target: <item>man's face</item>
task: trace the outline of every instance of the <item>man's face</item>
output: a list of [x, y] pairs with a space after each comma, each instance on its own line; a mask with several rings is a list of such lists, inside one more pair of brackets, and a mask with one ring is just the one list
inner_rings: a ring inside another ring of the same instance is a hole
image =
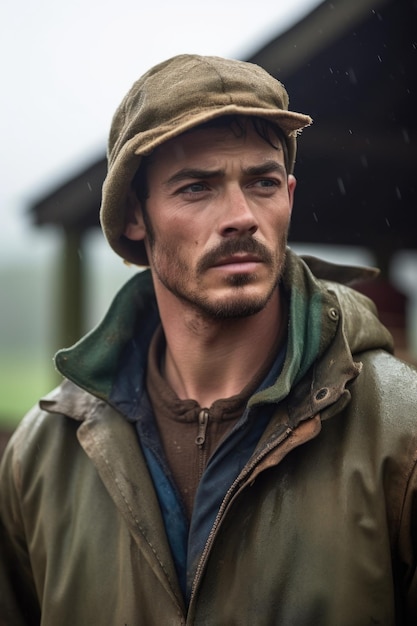
[[295, 184], [294, 176], [286, 176], [283, 152], [277, 139], [273, 141], [279, 148], [271, 146], [248, 124], [245, 134], [238, 134], [227, 128], [197, 129], [165, 143], [152, 154], [147, 172], [149, 197], [146, 201], [147, 220], [143, 219], [140, 203], [136, 201], [134, 218], [126, 228], [125, 235], [132, 239], [144, 239], [157, 293], [168, 302], [173, 297], [211, 318], [221, 319], [251, 315], [263, 309], [275, 290], [283, 266]]

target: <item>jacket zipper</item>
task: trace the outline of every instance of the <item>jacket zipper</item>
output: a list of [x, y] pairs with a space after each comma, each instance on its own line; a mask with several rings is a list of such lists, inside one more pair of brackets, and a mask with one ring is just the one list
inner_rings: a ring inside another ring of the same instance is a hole
[[202, 409], [198, 415], [198, 428], [197, 435], [195, 439], [195, 443], [200, 450], [199, 457], [199, 473], [200, 477], [201, 477], [205, 467], [207, 454], [207, 450], [205, 446], [207, 430], [209, 418], [209, 413], [208, 409]]
[[195, 441], [196, 445], [201, 449], [205, 443], [209, 414], [207, 409], [203, 409], [199, 412], [198, 419], [198, 430], [197, 435]]
[[219, 510], [208, 537], [198, 565], [193, 583], [190, 599], [190, 605], [194, 596], [205, 564], [215, 535], [225, 511], [233, 496], [240, 486], [260, 461], [270, 452], [283, 442], [291, 433], [293, 429], [289, 427], [273, 443], [266, 446], [252, 462], [245, 467], [230, 487], [225, 496]]

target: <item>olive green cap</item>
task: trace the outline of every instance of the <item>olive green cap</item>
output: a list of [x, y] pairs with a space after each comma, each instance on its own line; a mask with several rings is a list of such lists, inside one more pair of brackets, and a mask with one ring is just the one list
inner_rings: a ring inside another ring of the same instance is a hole
[[108, 242], [115, 252], [128, 262], [138, 265], [149, 265], [143, 242], [131, 241], [124, 236], [128, 203], [127, 199], [133, 178], [140, 165], [142, 156], [148, 155], [160, 145], [203, 123], [218, 117], [228, 115], [241, 115], [263, 118], [277, 125], [283, 132], [287, 143], [290, 171], [293, 171], [296, 151], [296, 135], [312, 122], [310, 116], [288, 110], [288, 95], [283, 85], [259, 66], [251, 63], [211, 56], [187, 55], [178, 55], [153, 67], [134, 83], [116, 111], [113, 118], [108, 143], [108, 172], [104, 183], [100, 218], [103, 231]]

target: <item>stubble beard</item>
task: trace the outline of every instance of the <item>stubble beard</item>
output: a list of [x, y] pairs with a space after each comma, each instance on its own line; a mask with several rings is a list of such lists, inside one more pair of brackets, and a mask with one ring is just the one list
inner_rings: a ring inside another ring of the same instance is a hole
[[[180, 300], [193, 308], [199, 315], [209, 319], [224, 320], [234, 318], [242, 318], [254, 315], [264, 309], [271, 298], [280, 280], [285, 261], [287, 241], [287, 233], [283, 233], [279, 239], [276, 250], [272, 253], [262, 244], [252, 237], [226, 240], [218, 247], [201, 258], [196, 267], [195, 276], [191, 274], [188, 264], [180, 258], [172, 243], [156, 243], [154, 236], [150, 244], [150, 255], [152, 259], [152, 270], [164, 287]], [[259, 295], [245, 293], [245, 288], [258, 282], [258, 275], [254, 273], [234, 273], [225, 277], [226, 284], [233, 289], [232, 294], [217, 300], [212, 300], [204, 291], [202, 286], [204, 273], [221, 258], [239, 252], [256, 254], [269, 269], [270, 280], [264, 292]], [[194, 282], [195, 288], [189, 288]]]

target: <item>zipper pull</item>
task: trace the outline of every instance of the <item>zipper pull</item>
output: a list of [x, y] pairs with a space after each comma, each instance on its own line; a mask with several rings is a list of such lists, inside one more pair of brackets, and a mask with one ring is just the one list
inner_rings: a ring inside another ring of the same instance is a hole
[[203, 409], [199, 412], [198, 419], [198, 432], [196, 437], [195, 442], [198, 447], [202, 448], [205, 442], [209, 415], [207, 409]]

